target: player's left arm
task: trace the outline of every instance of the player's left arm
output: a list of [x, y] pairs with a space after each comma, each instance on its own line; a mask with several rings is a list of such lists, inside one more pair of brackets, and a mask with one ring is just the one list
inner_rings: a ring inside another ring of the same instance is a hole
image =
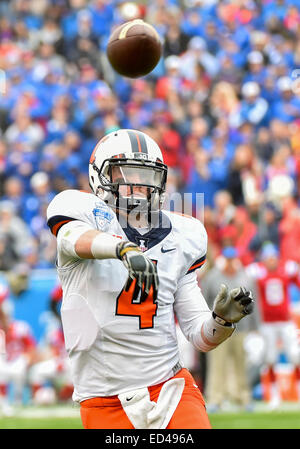
[[179, 282], [175, 297], [174, 309], [180, 326], [186, 338], [198, 349], [204, 353], [213, 349], [229, 337], [235, 329], [235, 323], [253, 311], [253, 301], [251, 292], [243, 287], [240, 287], [229, 291], [225, 285], [221, 285], [219, 293], [215, 299], [212, 312], [209, 308], [198, 284], [195, 272], [185, 275]]
[[229, 337], [235, 329], [233, 324], [225, 326], [217, 322], [213, 317], [212, 312], [209, 308], [200, 288], [197, 281], [196, 273], [192, 272], [182, 277], [179, 282], [175, 297], [174, 309], [181, 329], [188, 341], [193, 344], [195, 348], [203, 352], [207, 352], [213, 349]]
[[184, 265], [183, 274], [178, 283], [175, 298], [175, 310], [181, 329], [188, 340], [197, 348], [205, 352], [212, 349], [221, 343], [231, 335], [235, 328], [235, 324], [245, 316], [251, 313], [253, 309], [253, 300], [252, 293], [246, 287], [238, 287], [229, 291], [226, 285], [221, 285], [219, 292], [214, 300], [212, 310], [210, 310], [202, 293], [198, 285], [196, 274], [196, 270], [200, 268], [205, 262], [207, 250], [207, 233], [202, 223], [198, 220], [192, 218], [193, 224], [193, 229], [189, 228], [191, 221], [187, 221], [185, 226], [188, 231], [184, 234], [183, 247], [186, 255]]

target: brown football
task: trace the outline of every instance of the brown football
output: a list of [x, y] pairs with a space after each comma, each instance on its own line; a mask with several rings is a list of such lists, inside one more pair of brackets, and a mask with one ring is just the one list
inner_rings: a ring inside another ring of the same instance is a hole
[[158, 34], [154, 27], [140, 19], [136, 19], [125, 23], [116, 28], [112, 33], [107, 44], [107, 55], [110, 62], [115, 71], [124, 76], [131, 78], [136, 78], [144, 76], [152, 71], [159, 61], [162, 51], [162, 45]]

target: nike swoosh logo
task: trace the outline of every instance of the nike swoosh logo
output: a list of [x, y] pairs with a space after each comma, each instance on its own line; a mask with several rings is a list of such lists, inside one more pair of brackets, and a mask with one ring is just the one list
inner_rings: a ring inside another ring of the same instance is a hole
[[170, 252], [176, 250], [176, 248], [166, 249], [165, 250], [162, 246], [161, 248], [161, 252], [164, 253]]
[[126, 402], [127, 401], [133, 400], [131, 399], [135, 396], [133, 396], [129, 398], [126, 398]]

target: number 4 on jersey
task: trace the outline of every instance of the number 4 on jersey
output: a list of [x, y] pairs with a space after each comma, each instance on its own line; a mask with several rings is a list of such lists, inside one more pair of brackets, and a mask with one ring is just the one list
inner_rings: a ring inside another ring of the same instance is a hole
[[151, 287], [148, 295], [144, 298], [138, 302], [134, 302], [134, 298], [136, 297], [136, 281], [134, 278], [129, 285], [128, 289], [128, 282], [119, 295], [117, 299], [116, 306], [116, 315], [127, 316], [132, 316], [139, 317], [139, 328], [142, 329], [153, 328], [154, 324], [154, 317], [157, 311], [157, 304], [154, 298], [153, 291], [153, 287]]

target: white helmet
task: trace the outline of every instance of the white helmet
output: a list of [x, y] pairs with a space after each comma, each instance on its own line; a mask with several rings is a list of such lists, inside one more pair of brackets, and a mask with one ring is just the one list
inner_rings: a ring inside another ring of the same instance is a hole
[[[165, 190], [167, 175], [167, 167], [163, 162], [161, 150], [154, 140], [142, 132], [128, 129], [121, 129], [112, 132], [102, 138], [96, 146], [91, 156], [89, 164], [89, 183], [94, 194], [117, 209], [125, 210], [129, 212], [135, 208], [139, 208], [144, 211], [154, 212], [159, 210], [163, 201], [163, 195]], [[137, 188], [133, 189], [133, 187], [147, 188], [147, 195], [137, 194]]]

